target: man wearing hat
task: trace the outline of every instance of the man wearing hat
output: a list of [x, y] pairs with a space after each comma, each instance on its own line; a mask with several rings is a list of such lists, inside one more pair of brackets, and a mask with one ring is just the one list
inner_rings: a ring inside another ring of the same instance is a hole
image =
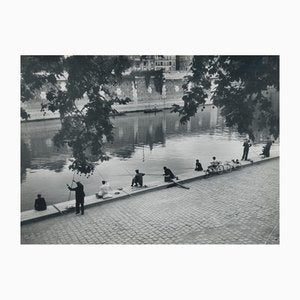
[[77, 187], [73, 188], [72, 188], [67, 184], [68, 189], [71, 191], [75, 191], [76, 207], [76, 214], [80, 214], [79, 213], [81, 209], [81, 215], [85, 214], [84, 213], [84, 199], [85, 195], [84, 190], [84, 186], [79, 182], [80, 181], [76, 182], [73, 180], [77, 185]]

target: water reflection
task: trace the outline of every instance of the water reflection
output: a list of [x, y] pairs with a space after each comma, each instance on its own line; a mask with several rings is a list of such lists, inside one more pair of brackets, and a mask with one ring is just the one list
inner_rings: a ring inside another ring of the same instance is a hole
[[[213, 135], [217, 126], [222, 132], [225, 128], [223, 120], [217, 109], [209, 106], [203, 111], [199, 113], [184, 125], [180, 124], [178, 115], [165, 111], [154, 114], [132, 113], [118, 117], [114, 121], [115, 126], [114, 133], [115, 139], [113, 144], [107, 144], [106, 149], [111, 156], [120, 158], [127, 159], [132, 157], [137, 147], [142, 147], [146, 145], [152, 150], [157, 145], [165, 146], [167, 137], [177, 134], [189, 134], [205, 132], [209, 129], [209, 133]], [[22, 183], [26, 178], [26, 169], [30, 168], [31, 170], [46, 169], [61, 173], [67, 163], [72, 151], [66, 147], [58, 149], [53, 145], [52, 139], [55, 134], [60, 128], [60, 124], [59, 120], [22, 123], [21, 150], [21, 177]]]
[[22, 140], [21, 141], [21, 181], [23, 182], [26, 178], [26, 168], [30, 168], [31, 166], [31, 153], [29, 148], [27, 144]]
[[147, 145], [152, 151], [155, 145], [160, 145], [165, 146], [167, 137], [176, 134], [191, 134], [197, 132], [206, 132], [209, 128], [211, 134], [214, 134], [214, 129], [220, 121], [221, 129], [225, 129], [223, 119], [219, 117], [218, 110], [207, 107], [204, 111], [199, 113], [184, 125], [180, 123], [178, 115], [166, 111], [155, 114], [129, 114], [126, 116], [119, 117], [115, 122], [116, 129], [115, 132], [115, 141], [111, 146], [107, 144], [107, 150], [110, 151], [111, 155], [124, 158], [131, 158], [137, 146]]
[[60, 124], [58, 120], [53, 121], [44, 121], [38, 122], [22, 123], [21, 140], [21, 181], [23, 182], [26, 178], [26, 169], [29, 168], [32, 170], [45, 169], [57, 172], [61, 172], [66, 164], [71, 152], [66, 146], [58, 150], [53, 144], [52, 139], [55, 134], [60, 128]]

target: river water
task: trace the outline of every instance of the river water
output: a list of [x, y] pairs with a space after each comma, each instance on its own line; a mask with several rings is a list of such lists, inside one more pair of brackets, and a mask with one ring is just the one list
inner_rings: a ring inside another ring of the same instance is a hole
[[[160, 112], [156, 114], [132, 113], [118, 117], [114, 120], [115, 128], [115, 140], [113, 144], [107, 145], [106, 149], [111, 159], [98, 165], [94, 174], [88, 178], [84, 176], [75, 175], [75, 180], [79, 180], [84, 184], [86, 195], [97, 193], [102, 178], [109, 181], [110, 185], [114, 188], [129, 186], [135, 169], [145, 173], [152, 174], [144, 177], [145, 184], [163, 181], [162, 174], [162, 167], [166, 166], [172, 169], [177, 176], [192, 171], [197, 157], [205, 168], [211, 160], [212, 156], [216, 156], [218, 160], [229, 160], [233, 158], [241, 158], [242, 152], [242, 144], [245, 137], [226, 127], [224, 120], [216, 107], [206, 106], [204, 110], [199, 112], [185, 125], [180, 124], [178, 115], [169, 111]], [[67, 201], [69, 196], [69, 192], [66, 187], [66, 183], [71, 183], [73, 175], [68, 166], [72, 157], [70, 149], [66, 148], [57, 150], [53, 144], [52, 138], [61, 126], [59, 120], [42, 121], [22, 123], [21, 128], [21, 211], [32, 209], [37, 194], [41, 193], [46, 200], [47, 204], [52, 204]], [[257, 156], [261, 148], [261, 144], [250, 149], [250, 156]]]

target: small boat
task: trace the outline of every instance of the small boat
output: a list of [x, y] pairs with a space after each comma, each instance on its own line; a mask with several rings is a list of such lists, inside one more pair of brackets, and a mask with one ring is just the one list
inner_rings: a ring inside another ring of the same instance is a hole
[[154, 113], [162, 111], [162, 109], [153, 108], [151, 109], [146, 109], [145, 108], [144, 113]]
[[124, 112], [118, 112], [116, 113], [111, 113], [110, 116], [123, 116], [127, 114]]

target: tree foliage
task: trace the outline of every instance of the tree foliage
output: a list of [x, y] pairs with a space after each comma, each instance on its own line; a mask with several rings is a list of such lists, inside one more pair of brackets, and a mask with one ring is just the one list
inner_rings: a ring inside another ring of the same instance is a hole
[[259, 129], [268, 128], [270, 134], [277, 138], [279, 134], [279, 116], [273, 109], [271, 101], [267, 95], [267, 91], [271, 86], [279, 91], [279, 56], [194, 56], [191, 69], [191, 75], [187, 76], [183, 86], [184, 92], [183, 100], [184, 104], [182, 107], [178, 105], [174, 105], [173, 110], [181, 115], [181, 121], [185, 122], [198, 111], [199, 106], [204, 105], [207, 99], [211, 98], [214, 104], [221, 108], [221, 113], [225, 117], [226, 125], [230, 127], [236, 127], [240, 133], [247, 133], [253, 139], [253, 125], [255, 120], [259, 125]]
[[[74, 159], [69, 168], [84, 174], [92, 174], [96, 161], [109, 159], [103, 150], [105, 142], [113, 142], [113, 126], [111, 117], [118, 114], [113, 107], [114, 103], [125, 104], [129, 102], [129, 98], [122, 99], [116, 96], [109, 87], [116, 85], [122, 80], [124, 72], [132, 65], [128, 56], [21, 56], [21, 101], [25, 102], [34, 98], [37, 92], [46, 87], [47, 91], [46, 96], [47, 102], [42, 104], [41, 111], [59, 112], [62, 126], [53, 139], [56, 146], [60, 147], [67, 145], [72, 149]], [[255, 119], [261, 128], [268, 128], [270, 133], [277, 137], [279, 133], [279, 117], [274, 111], [270, 100], [265, 93], [270, 86], [279, 90], [279, 56], [194, 56], [190, 75], [186, 77], [184, 85], [183, 107], [174, 104], [173, 111], [180, 113], [182, 123], [186, 121], [197, 112], [198, 108], [204, 104], [208, 98], [212, 99], [214, 104], [220, 107], [226, 121], [227, 126], [236, 127], [240, 133], [248, 133], [253, 139], [253, 124]], [[150, 85], [150, 80], [153, 79], [156, 90], [161, 93], [164, 80], [163, 71], [145, 71], [133, 73], [127, 76], [134, 77], [140, 75], [145, 77], [146, 86]], [[81, 98], [87, 98], [87, 103], [80, 109], [76, 104]], [[21, 117], [26, 120], [31, 116], [21, 107]], [[65, 85], [61, 85], [61, 79], [64, 79]]]
[[[54, 137], [54, 142], [57, 147], [61, 147], [66, 144], [72, 149], [74, 160], [69, 168], [84, 174], [89, 174], [93, 172], [95, 166], [95, 162], [99, 160], [106, 160], [107, 156], [103, 150], [104, 141], [113, 142], [111, 115], [117, 115], [117, 111], [111, 106], [116, 103], [125, 104], [129, 102], [129, 98], [121, 99], [111, 92], [108, 86], [114, 86], [120, 79], [124, 71], [130, 67], [131, 63], [127, 56], [21, 56], [21, 101], [24, 102], [33, 98], [36, 91], [46, 86], [48, 91], [46, 92], [47, 103], [42, 105], [42, 110], [49, 110], [53, 112], [59, 112], [62, 126], [58, 133]], [[81, 99], [85, 96], [89, 101], [82, 108], [78, 108], [75, 101]], [[21, 113], [21, 117], [27, 119], [28, 115], [22, 108]], [[65, 86], [60, 84], [61, 78], [65, 78]]]

